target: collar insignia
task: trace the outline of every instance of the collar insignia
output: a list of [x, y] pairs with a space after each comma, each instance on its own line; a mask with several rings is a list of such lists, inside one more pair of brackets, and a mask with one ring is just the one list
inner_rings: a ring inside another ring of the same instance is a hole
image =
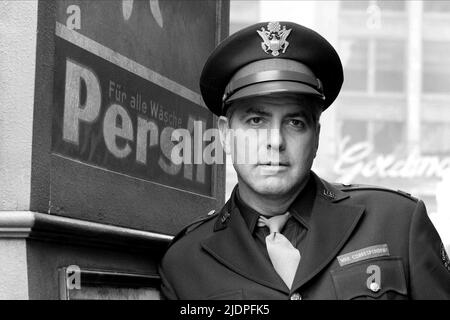
[[263, 27], [259, 30], [256, 31], [263, 40], [261, 44], [262, 49], [268, 54], [271, 52], [272, 56], [277, 56], [281, 53], [285, 53], [286, 50], [290, 43], [286, 40], [290, 33], [292, 29], [286, 29], [286, 26], [281, 26], [279, 22], [269, 22], [267, 26], [267, 30]]

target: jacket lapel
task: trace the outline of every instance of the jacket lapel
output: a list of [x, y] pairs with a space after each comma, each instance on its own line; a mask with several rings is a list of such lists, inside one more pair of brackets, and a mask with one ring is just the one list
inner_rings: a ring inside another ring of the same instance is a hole
[[239, 274], [260, 284], [288, 294], [289, 290], [277, 273], [275, 271], [269, 260], [262, 254], [251, 234], [237, 207], [228, 202], [223, 208], [218, 218], [213, 235], [201, 242], [203, 249], [228, 268]]
[[364, 206], [346, 205], [338, 202], [348, 197], [347, 194], [320, 179], [315, 175], [317, 190], [315, 202], [312, 211], [310, 221], [310, 227], [306, 240], [306, 246], [303, 253], [301, 253], [301, 261], [294, 280], [292, 291], [295, 291], [310, 280], [329, 264], [348, 240], [357, 224], [364, 212]]

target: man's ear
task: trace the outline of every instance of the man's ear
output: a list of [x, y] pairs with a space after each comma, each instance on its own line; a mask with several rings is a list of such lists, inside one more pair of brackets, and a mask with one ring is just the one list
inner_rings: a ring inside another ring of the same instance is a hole
[[218, 125], [220, 140], [222, 147], [226, 153], [226, 154], [230, 154], [231, 152], [231, 139], [230, 134], [231, 132], [228, 118], [224, 116], [220, 116], [218, 119]]

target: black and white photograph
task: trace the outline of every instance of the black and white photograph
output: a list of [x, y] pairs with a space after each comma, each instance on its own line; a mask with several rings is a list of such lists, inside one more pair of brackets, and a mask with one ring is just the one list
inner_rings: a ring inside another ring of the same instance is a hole
[[[305, 300], [450, 300], [450, 0], [11, 0], [0, 0], [0, 300], [186, 300], [171, 307], [163, 301], [157, 303], [178, 319], [268, 318], [276, 313], [271, 301]], [[248, 300], [253, 302], [210, 303], [211, 300]]]

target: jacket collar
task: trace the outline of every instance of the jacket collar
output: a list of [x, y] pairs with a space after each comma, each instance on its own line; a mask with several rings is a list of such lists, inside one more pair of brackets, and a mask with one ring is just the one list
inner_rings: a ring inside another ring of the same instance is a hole
[[[316, 185], [316, 194], [311, 213], [304, 252], [301, 252], [301, 261], [294, 280], [292, 291], [296, 290], [308, 282], [329, 264], [350, 237], [364, 211], [364, 207], [346, 204], [343, 200], [349, 198], [349, 195], [330, 184], [322, 180], [312, 172]], [[258, 283], [289, 294], [289, 290], [273, 268], [270, 262], [265, 258], [255, 242], [237, 207], [232, 200], [233, 194], [220, 212], [216, 221], [213, 234], [201, 243], [203, 249], [224, 265], [241, 275]]]
[[233, 194], [230, 199], [221, 210], [216, 221], [213, 234], [201, 242], [201, 246], [205, 250], [218, 261], [237, 273], [247, 278], [260, 284], [282, 292], [289, 293], [289, 289], [275, 271], [273, 267], [260, 250], [257, 245], [240, 213], [238, 208], [232, 203]]

